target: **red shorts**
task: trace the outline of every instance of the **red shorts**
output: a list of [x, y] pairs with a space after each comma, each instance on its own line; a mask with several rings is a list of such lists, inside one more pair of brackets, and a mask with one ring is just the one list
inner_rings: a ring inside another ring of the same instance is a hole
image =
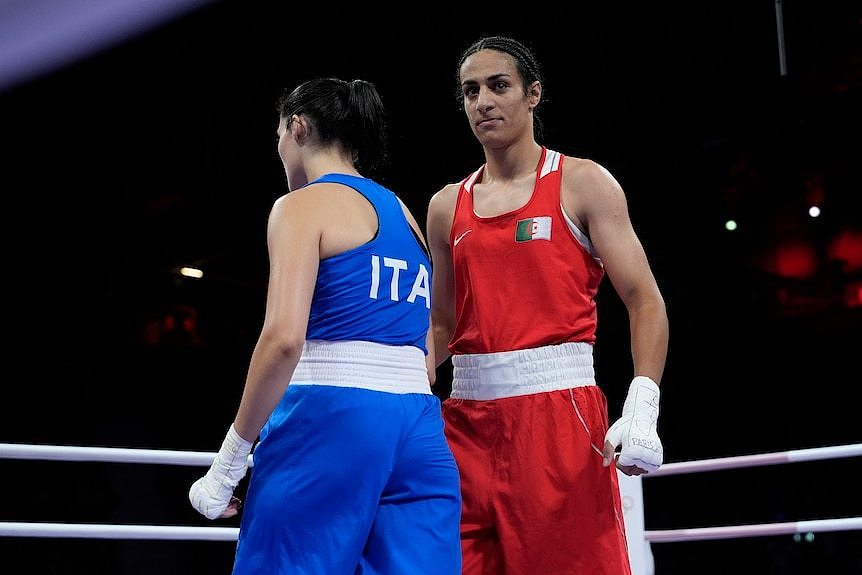
[[601, 450], [608, 425], [606, 397], [595, 384], [579, 387], [490, 400], [478, 400], [449, 398], [442, 402], [446, 436], [459, 467], [463, 501], [461, 531], [464, 575], [630, 575], [623, 516], [615, 466], [603, 467]]

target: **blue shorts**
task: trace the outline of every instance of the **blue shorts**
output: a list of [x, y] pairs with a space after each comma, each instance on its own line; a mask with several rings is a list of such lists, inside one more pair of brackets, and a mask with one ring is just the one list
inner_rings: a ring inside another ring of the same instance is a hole
[[458, 468], [443, 434], [440, 400], [432, 394], [384, 392], [358, 388], [317, 385], [291, 385], [264, 428], [256, 450], [240, 528], [233, 574], [348, 575], [461, 575], [461, 552], [459, 530], [461, 503]]

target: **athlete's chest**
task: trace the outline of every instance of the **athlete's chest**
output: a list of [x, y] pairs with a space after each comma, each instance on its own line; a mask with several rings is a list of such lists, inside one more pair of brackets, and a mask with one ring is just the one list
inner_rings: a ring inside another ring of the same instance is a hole
[[520, 210], [529, 204], [533, 198], [536, 191], [535, 178], [530, 179], [517, 182], [513, 182], [506, 185], [494, 184], [478, 184], [474, 186], [471, 194], [473, 213], [482, 218], [492, 218]]

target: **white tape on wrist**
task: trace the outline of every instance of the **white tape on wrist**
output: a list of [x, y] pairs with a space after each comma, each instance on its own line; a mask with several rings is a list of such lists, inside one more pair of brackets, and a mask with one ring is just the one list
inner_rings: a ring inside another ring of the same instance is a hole
[[605, 440], [620, 449], [618, 464], [622, 466], [635, 466], [647, 472], [657, 471], [663, 461], [663, 448], [657, 432], [657, 421], [659, 413], [660, 388], [655, 381], [645, 376], [636, 376], [631, 383], [623, 407], [621, 416], [608, 430]]
[[229, 429], [220, 449], [206, 474], [192, 485], [189, 491], [189, 500], [194, 508], [209, 519], [215, 519], [222, 515], [227, 508], [235, 488], [241, 479], [245, 476], [248, 466], [248, 459], [253, 443], [242, 438], [236, 431], [232, 423]]

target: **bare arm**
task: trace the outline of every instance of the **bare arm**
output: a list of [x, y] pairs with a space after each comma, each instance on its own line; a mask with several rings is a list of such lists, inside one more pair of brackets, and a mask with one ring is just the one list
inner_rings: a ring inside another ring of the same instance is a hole
[[433, 266], [431, 319], [432, 323], [433, 343], [436, 366], [442, 364], [450, 355], [448, 344], [454, 332], [455, 322], [454, 279], [449, 237], [454, 215], [454, 210], [459, 184], [450, 184], [436, 193], [429, 202], [426, 227]]
[[632, 226], [624, 193], [620, 185], [606, 169], [591, 161], [583, 160], [568, 163], [563, 200], [567, 211], [583, 224], [604, 266], [610, 281], [626, 307], [630, 323], [631, 351], [635, 376], [643, 375], [660, 384], [664, 369], [668, 347], [669, 327], [664, 300], [653, 274], [643, 247]]
[[428, 351], [426, 358], [426, 368], [430, 385], [433, 387], [436, 382], [436, 366], [437, 368], [436, 355], [434, 345], [434, 335], [431, 322], [429, 317], [429, 328], [426, 337], [426, 347]]
[[283, 396], [300, 357], [305, 339], [312, 297], [319, 265], [322, 227], [320, 212], [313, 204], [314, 199], [311, 194], [294, 192], [279, 199], [274, 205], [268, 222], [267, 239], [270, 267], [264, 323], [252, 355], [244, 389], [234, 423], [237, 433], [249, 441], [256, 439], [262, 427]]
[[[663, 449], [656, 428], [659, 406], [659, 386], [666, 360], [669, 328], [664, 301], [650, 267], [642, 245], [633, 228], [622, 188], [609, 172], [594, 162], [576, 159], [567, 172], [563, 198], [564, 207], [586, 229], [613, 286], [625, 305], [629, 316], [632, 359], [635, 377], [631, 381], [621, 415], [606, 431], [603, 453], [604, 466], [614, 461], [618, 469], [628, 475], [640, 475], [658, 469], [663, 459]], [[621, 450], [615, 455], [617, 446]]]

